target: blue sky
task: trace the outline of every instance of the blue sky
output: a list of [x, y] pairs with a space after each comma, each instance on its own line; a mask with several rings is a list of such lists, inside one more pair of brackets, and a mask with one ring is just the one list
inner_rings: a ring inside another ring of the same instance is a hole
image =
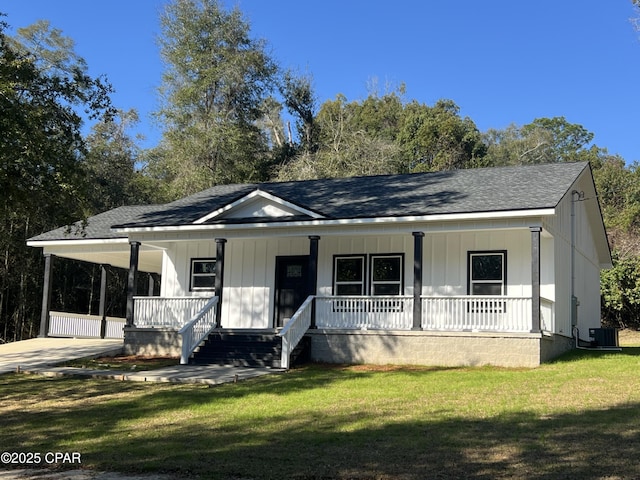
[[[460, 107], [462, 116], [470, 116], [480, 130], [526, 124], [539, 117], [565, 116], [569, 122], [580, 124], [595, 134], [594, 143], [624, 157], [627, 162], [640, 161], [640, 33], [634, 30], [631, 20], [636, 14], [629, 0], [538, 0], [534, 2], [507, 0], [398, 0], [391, 2], [368, 0], [222, 0], [227, 7], [238, 5], [252, 26], [252, 36], [265, 39], [280, 65], [312, 74], [319, 104], [342, 93], [350, 100], [366, 99], [371, 83], [376, 81], [383, 91], [386, 84], [406, 83], [406, 98], [431, 105], [441, 98], [451, 99]], [[156, 89], [160, 83], [162, 65], [155, 40], [160, 32], [158, 18], [166, 0], [110, 0], [106, 2], [83, 0], [0, 0], [0, 8], [12, 30], [45, 18], [76, 42], [76, 51], [87, 60], [92, 75], [105, 74], [117, 90], [113, 102], [121, 109], [137, 108], [142, 119], [139, 131], [147, 136], [146, 146], [152, 146], [160, 136], [149, 115], [157, 108]]]

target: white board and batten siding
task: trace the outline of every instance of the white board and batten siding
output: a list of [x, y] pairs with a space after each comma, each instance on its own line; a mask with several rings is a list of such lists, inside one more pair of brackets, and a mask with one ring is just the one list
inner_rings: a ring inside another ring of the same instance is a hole
[[[275, 276], [276, 256], [307, 255], [309, 251], [309, 240], [305, 237], [279, 237], [281, 238], [237, 239], [229, 239], [225, 249], [224, 293], [223, 299], [222, 324], [229, 328], [271, 328], [274, 314]], [[216, 245], [214, 240], [208, 241], [176, 242], [166, 249], [161, 296], [209, 296], [214, 292], [189, 291], [191, 262], [192, 258], [216, 258]]]
[[[529, 229], [448, 232], [430, 233], [425, 229], [423, 260], [423, 296], [467, 295], [467, 251], [507, 250], [507, 296], [531, 296], [531, 242]], [[274, 319], [275, 272], [276, 256], [307, 255], [309, 251], [309, 238], [302, 236], [249, 239], [230, 238], [226, 246], [222, 324], [230, 328], [271, 328]], [[404, 254], [404, 295], [413, 295], [413, 235], [408, 234], [322, 236], [319, 245], [318, 272], [318, 295], [333, 295], [333, 260], [335, 255]], [[216, 243], [211, 239], [186, 242], [175, 242], [166, 249], [163, 268], [162, 297], [211, 295], [211, 292], [189, 292], [191, 258], [215, 258]], [[542, 257], [542, 296], [551, 300], [555, 299], [552, 238], [543, 238]]]
[[[575, 293], [579, 301], [578, 314], [578, 326], [581, 338], [587, 338], [589, 328], [600, 327], [600, 295], [599, 282], [601, 267], [600, 261], [601, 255], [594, 240], [594, 227], [599, 219], [595, 215], [599, 216], [596, 193], [589, 178], [583, 175], [574, 186], [575, 190], [585, 194], [582, 200], [574, 202], [575, 213]], [[556, 295], [555, 315], [558, 323], [557, 332], [572, 336], [571, 317], [571, 214], [572, 196], [570, 190], [556, 208], [556, 215], [545, 220], [544, 228], [552, 234], [555, 261]]]

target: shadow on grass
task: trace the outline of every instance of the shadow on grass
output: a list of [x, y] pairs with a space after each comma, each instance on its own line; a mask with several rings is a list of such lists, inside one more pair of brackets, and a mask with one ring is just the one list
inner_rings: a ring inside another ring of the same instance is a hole
[[[359, 428], [353, 425], [367, 421], [366, 414], [359, 416], [334, 415], [321, 418], [310, 411], [294, 420], [270, 417], [265, 422], [281, 422], [289, 426], [276, 432], [257, 423], [236, 421], [233, 428], [198, 431], [177, 428], [170, 438], [155, 438], [151, 435], [144, 436], [146, 454], [144, 458], [128, 453], [137, 447], [131, 442], [101, 441], [99, 451], [123, 452], [117, 461], [124, 470], [146, 468], [207, 478], [312, 479], [400, 478], [409, 479], [438, 478], [522, 478], [545, 479], [639, 478], [640, 468], [636, 460], [640, 445], [636, 427], [639, 419], [638, 404], [605, 411], [590, 411], [577, 415], [568, 414], [547, 418], [526, 414], [512, 414], [484, 420], [468, 420], [457, 418], [411, 422], [385, 423], [377, 428]], [[96, 466], [104, 468], [105, 462], [98, 462]]]
[[[0, 444], [15, 451], [80, 451], [84, 467], [106, 470], [145, 472], [168, 472], [177, 477], [225, 479], [341, 479], [508, 478], [553, 479], [640, 478], [640, 464], [636, 459], [640, 448], [640, 404], [631, 403], [572, 413], [542, 414], [530, 412], [504, 413], [483, 418], [466, 418], [464, 412], [437, 410], [422, 417], [399, 411], [402, 401], [377, 409], [375, 394], [364, 405], [329, 411], [322, 404], [322, 386], [366, 378], [374, 373], [348, 369], [340, 370], [316, 367], [294, 374], [266, 378], [215, 389], [198, 386], [155, 385], [74, 379], [43, 379], [39, 377], [9, 375], [0, 377], [0, 403], [3, 407]], [[318, 390], [318, 396], [299, 396], [306, 404], [278, 410], [279, 395], [285, 395]], [[426, 380], [441, 369], [408, 371], [409, 375], [421, 376]], [[250, 405], [255, 411], [249, 416], [244, 407]]]
[[574, 349], [567, 352], [550, 362], [549, 363], [554, 364], [566, 362], [570, 362], [588, 359], [609, 358], [612, 356], [635, 357], [640, 357], [640, 347], [621, 347], [620, 351], [612, 350], [584, 349]]

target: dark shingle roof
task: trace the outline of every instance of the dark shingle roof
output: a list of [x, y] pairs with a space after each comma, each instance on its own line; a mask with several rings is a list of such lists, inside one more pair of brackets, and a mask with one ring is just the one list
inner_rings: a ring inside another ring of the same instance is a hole
[[[125, 235], [104, 232], [105, 226], [143, 227], [188, 225], [214, 211], [224, 207], [258, 189], [331, 219], [369, 218], [537, 209], [555, 207], [588, 164], [584, 163], [559, 163], [552, 164], [459, 170], [418, 174], [374, 176], [287, 182], [217, 186], [168, 204], [142, 207], [123, 207], [89, 218], [86, 233], [87, 238], [112, 238]], [[32, 240], [54, 239], [61, 228], [33, 238]], [[297, 215], [289, 220], [301, 220]], [[237, 223], [237, 219], [227, 221]], [[221, 221], [214, 219], [210, 223]]]
[[120, 233], [113, 232], [111, 228], [114, 224], [130, 221], [132, 218], [136, 218], [152, 212], [156, 209], [165, 207], [162, 205], [139, 205], [137, 206], [123, 206], [89, 217], [83, 226], [83, 222], [77, 222], [72, 225], [63, 227], [40, 234], [29, 239], [29, 241], [64, 240], [91, 239], [109, 239], [122, 238], [127, 236]]

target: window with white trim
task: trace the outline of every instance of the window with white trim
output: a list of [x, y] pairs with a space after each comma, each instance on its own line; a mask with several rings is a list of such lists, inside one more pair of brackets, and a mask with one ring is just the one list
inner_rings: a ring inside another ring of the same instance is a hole
[[215, 274], [216, 258], [193, 258], [191, 261], [190, 288], [191, 291], [211, 291], [215, 289]]
[[403, 266], [402, 255], [371, 255], [371, 274], [370, 295], [401, 295], [403, 290]]
[[404, 258], [403, 254], [373, 254], [369, 255], [359, 254], [360, 255], [334, 256], [334, 274], [333, 291], [335, 295], [402, 295], [404, 287], [403, 280]]
[[353, 256], [338, 256], [334, 257], [334, 295], [365, 295], [365, 259], [364, 255]]
[[[489, 251], [487, 252], [468, 252], [468, 293], [472, 296], [502, 296], [506, 294], [506, 273], [507, 251]], [[506, 313], [506, 302], [492, 299], [480, 299], [478, 300], [472, 300], [468, 305], [468, 311], [474, 313]]]

